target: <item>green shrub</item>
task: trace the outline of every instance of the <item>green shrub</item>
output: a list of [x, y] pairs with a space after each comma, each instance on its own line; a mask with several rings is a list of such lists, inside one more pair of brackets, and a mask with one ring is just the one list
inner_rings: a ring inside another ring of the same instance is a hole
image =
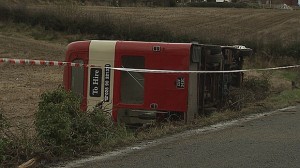
[[90, 112], [84, 112], [80, 110], [80, 98], [76, 95], [70, 92], [67, 92], [61, 88], [51, 92], [43, 93], [41, 97], [42, 100], [39, 104], [39, 108], [36, 114], [36, 121], [35, 123], [38, 136], [42, 140], [46, 147], [45, 149], [51, 154], [55, 156], [60, 156], [79, 153], [87, 150], [105, 140], [108, 140], [123, 135], [126, 130], [113, 124], [111, 120], [102, 110], [96, 109]]
[[248, 90], [252, 91], [252, 92], [254, 95], [254, 99], [256, 100], [260, 100], [264, 99], [269, 95], [271, 87], [271, 85], [268, 77], [265, 76], [267, 75], [262, 75], [264, 76], [260, 78], [258, 77], [252, 77], [248, 79], [245, 80], [243, 84], [243, 87]]

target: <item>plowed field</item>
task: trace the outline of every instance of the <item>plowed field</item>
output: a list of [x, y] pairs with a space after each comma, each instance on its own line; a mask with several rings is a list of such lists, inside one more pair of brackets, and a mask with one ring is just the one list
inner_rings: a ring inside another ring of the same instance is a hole
[[158, 29], [165, 27], [177, 34], [185, 34], [200, 39], [221, 39], [234, 42], [246, 39], [257, 39], [278, 38], [289, 41], [291, 40], [300, 39], [300, 10], [282, 10], [260, 9], [231, 9], [209, 8], [116, 8], [94, 7], [85, 7], [86, 10], [97, 12], [104, 12], [122, 21], [131, 22], [141, 24], [150, 24], [161, 25], [161, 27], [155, 27]]

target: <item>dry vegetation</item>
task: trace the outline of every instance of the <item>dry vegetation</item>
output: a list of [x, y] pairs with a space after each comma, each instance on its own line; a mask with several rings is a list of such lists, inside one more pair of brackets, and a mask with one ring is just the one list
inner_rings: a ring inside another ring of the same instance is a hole
[[[277, 38], [292, 40], [300, 35], [300, 11], [267, 10], [247, 9], [219, 9], [197, 8], [119, 8], [97, 7], [84, 7], [84, 10], [95, 12], [106, 12], [115, 19], [125, 22], [131, 22], [141, 24], [146, 24], [153, 23], [167, 27], [176, 34], [186, 34], [197, 39], [207, 38], [212, 39], [223, 39], [226, 41], [240, 41], [253, 38], [271, 39], [268, 35], [278, 34]], [[8, 115], [8, 118], [14, 118], [20, 121], [26, 121], [26, 117], [32, 123], [32, 116], [36, 109], [40, 94], [46, 90], [55, 88], [62, 83], [62, 69], [55, 67], [21, 66], [5, 65], [1, 64], [0, 87], [1, 94], [0, 99], [1, 106]], [[64, 44], [58, 44], [54, 42], [35, 40], [29, 36], [33, 34], [29, 28], [23, 27], [27, 32], [22, 32], [22, 28], [13, 28], [5, 27], [6, 25], [2, 22], [0, 32], [0, 51], [1, 57], [38, 59], [55, 60], [64, 60], [64, 50], [67, 43], [63, 37], [58, 36], [56, 40]], [[11, 27], [16, 25], [7, 25]]]
[[[37, 108], [37, 104], [39, 100], [39, 97], [44, 91], [55, 88], [62, 83], [62, 69], [55, 67], [24, 66], [14, 65], [0, 64], [0, 105], [8, 118], [18, 125], [22, 123], [26, 125], [28, 129], [33, 130], [33, 121], [34, 117], [33, 115]], [[23, 36], [15, 37], [11, 37], [0, 35], [0, 55], [4, 58], [21, 58], [36, 59], [59, 60], [64, 60], [64, 46], [34, 40]]]
[[[216, 44], [243, 44], [250, 41], [258, 45], [264, 42], [278, 40], [280, 46], [291, 42], [300, 40], [300, 11], [269, 10], [261, 9], [223, 9], [201, 8], [116, 8], [87, 6], [89, 7], [82, 7], [84, 11], [88, 11], [94, 13], [106, 13], [116, 22], [130, 23], [126, 25], [158, 25], [153, 29], [168, 29], [176, 35], [186, 35], [193, 39], [203, 42], [208, 42]], [[32, 66], [24, 66], [4, 64], [0, 64], [0, 110], [2, 110], [9, 120], [14, 122], [15, 126], [20, 126], [34, 133], [33, 121], [41, 93], [57, 88], [58, 84], [62, 84], [62, 68], [54, 67]], [[62, 32], [54, 32], [51, 30], [46, 30], [42, 27], [37, 28], [6, 22], [0, 22], [0, 57], [57, 60], [64, 60], [65, 47], [67, 43], [78, 36], [85, 39], [94, 38], [93, 34], [80, 35], [76, 34], [68, 35]], [[291, 89], [290, 80], [292, 79], [285, 78], [286, 74], [283, 72], [271, 74], [271, 81], [277, 85], [273, 85], [273, 90], [278, 90]], [[288, 58], [284, 61], [279, 60], [269, 57], [268, 53], [263, 53], [262, 56], [266, 56], [269, 62], [260, 63], [263, 61], [251, 59], [247, 64], [248, 68], [259, 66], [273, 66], [275, 61], [277, 65], [290, 64], [294, 63], [292, 59]], [[49, 41], [42, 40], [47, 33], [56, 35]], [[248, 76], [256, 76], [261, 75], [260, 73], [252, 73]], [[249, 63], [254, 60], [256, 64]], [[41, 8], [47, 8], [46, 5]], [[32, 7], [33, 10], [38, 7]]]
[[[257, 38], [265, 40], [273, 39], [273, 35], [282, 40], [291, 40], [300, 38], [300, 11], [267, 10], [249, 9], [220, 9], [198, 8], [125, 8], [91, 7], [83, 7], [83, 9], [94, 13], [101, 12], [107, 13], [113, 18], [122, 22], [129, 22], [141, 24], [152, 24], [161, 25], [168, 28], [176, 34], [186, 34], [199, 40], [204, 39], [214, 41], [218, 39], [231, 42], [234, 44], [242, 40]], [[1, 63], [0, 80], [0, 92], [1, 90], [0, 101], [1, 107], [8, 116], [8, 118], [14, 119], [18, 121], [32, 124], [33, 120], [33, 114], [36, 109], [40, 94], [46, 90], [50, 90], [55, 88], [62, 83], [62, 69], [55, 67], [21, 66], [5, 65]], [[17, 26], [13, 24], [1, 23], [0, 36], [0, 57], [19, 58], [57, 60], [63, 60], [67, 40], [59, 34], [52, 42], [47, 41], [35, 40], [31, 35], [38, 30]], [[27, 32], [22, 32], [23, 28]], [[160, 29], [160, 27], [155, 28]]]

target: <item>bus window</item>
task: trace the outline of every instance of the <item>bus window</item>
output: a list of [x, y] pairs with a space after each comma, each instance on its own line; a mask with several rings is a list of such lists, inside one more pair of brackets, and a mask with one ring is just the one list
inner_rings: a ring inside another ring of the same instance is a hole
[[[83, 89], [84, 83], [84, 68], [82, 67], [71, 67], [71, 77], [72, 81], [71, 86], [71, 90], [75, 93], [81, 96], [83, 96], [84, 88]], [[77, 63], [84, 64], [83, 60], [74, 60], [73, 63]]]
[[[142, 73], [132, 72], [122, 71], [121, 74], [121, 101], [122, 103], [133, 104], [140, 104], [144, 102], [144, 74]], [[122, 59], [122, 66], [123, 68], [127, 68], [144, 69], [145, 67], [145, 61], [144, 57], [138, 56], [123, 56]]]

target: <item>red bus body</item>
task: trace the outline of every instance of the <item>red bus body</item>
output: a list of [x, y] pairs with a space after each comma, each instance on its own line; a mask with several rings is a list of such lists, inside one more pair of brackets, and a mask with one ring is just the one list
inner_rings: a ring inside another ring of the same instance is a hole
[[[207, 104], [214, 106], [221, 103], [224, 96], [223, 90], [225, 86], [229, 84], [220, 85], [224, 79], [230, 77], [223, 74], [208, 74], [168, 73], [139, 73], [113, 70], [109, 67], [122, 68], [150, 69], [161, 70], [177, 70], [181, 71], [196, 70], [229, 70], [232, 64], [236, 64], [234, 56], [235, 48], [229, 47], [222, 49], [221, 46], [207, 46], [189, 43], [138, 42], [134, 41], [110, 41], [95, 40], [91, 41], [80, 41], [69, 44], [66, 56], [66, 61], [71, 62], [77, 62], [92, 65], [87, 67], [65, 67], [64, 76], [64, 85], [67, 90], [72, 90], [78, 93], [82, 96], [82, 110], [92, 110], [97, 104], [111, 111], [112, 115], [114, 121], [129, 123], [143, 123], [145, 119], [153, 117], [157, 118], [166, 114], [176, 114], [182, 118], [194, 118], [195, 115], [201, 113]], [[241, 78], [239, 73], [237, 78]]]

